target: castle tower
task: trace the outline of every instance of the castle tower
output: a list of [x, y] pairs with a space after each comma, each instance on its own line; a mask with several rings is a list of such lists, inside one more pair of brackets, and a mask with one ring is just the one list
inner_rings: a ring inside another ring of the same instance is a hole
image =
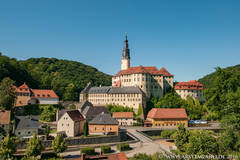
[[125, 70], [129, 68], [130, 66], [130, 51], [128, 47], [128, 44], [127, 35], [126, 33], [124, 44], [123, 52], [122, 53], [121, 66], [121, 70]]

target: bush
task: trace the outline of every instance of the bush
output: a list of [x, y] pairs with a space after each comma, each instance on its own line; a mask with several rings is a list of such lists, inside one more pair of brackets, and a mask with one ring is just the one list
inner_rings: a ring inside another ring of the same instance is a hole
[[81, 148], [80, 151], [81, 154], [91, 155], [95, 155], [95, 149], [92, 147], [84, 147], [86, 148]]
[[43, 110], [42, 111], [39, 118], [41, 121], [50, 122], [52, 122], [56, 120], [56, 113], [57, 109], [52, 105], [47, 105], [45, 106], [41, 106], [39, 107]]
[[72, 109], [76, 109], [76, 107], [73, 103], [72, 106], [71, 104], [69, 108]]
[[110, 111], [111, 115], [113, 112], [133, 112], [134, 114], [136, 113], [132, 110], [134, 109], [127, 106], [116, 105], [110, 104], [109, 104], [105, 107]]
[[101, 146], [101, 151], [103, 154], [107, 153], [111, 153], [111, 147], [108, 145], [104, 145], [106, 146]]
[[164, 138], [171, 138], [171, 136], [177, 131], [175, 130], [163, 130], [161, 133], [161, 137]]
[[117, 149], [120, 151], [126, 151], [131, 149], [128, 143], [120, 143], [122, 144], [117, 144]]

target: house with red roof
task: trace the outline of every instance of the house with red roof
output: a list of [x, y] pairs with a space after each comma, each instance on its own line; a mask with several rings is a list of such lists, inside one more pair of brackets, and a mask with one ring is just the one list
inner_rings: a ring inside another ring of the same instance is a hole
[[184, 82], [177, 82], [174, 87], [174, 88], [176, 92], [182, 99], [187, 99], [185, 98], [190, 97], [196, 99], [197, 99], [201, 102], [204, 102], [205, 100], [204, 95], [203, 97], [203, 92], [204, 88], [203, 84], [202, 84], [195, 80], [190, 80], [192, 81]]
[[119, 123], [119, 125], [124, 126], [131, 126], [135, 123], [137, 122], [133, 119], [133, 112], [113, 112], [112, 115], [112, 117], [116, 119]]
[[4, 138], [4, 136], [5, 136], [9, 133], [10, 125], [10, 121], [11, 111], [4, 110], [0, 110], [0, 129], [3, 130], [4, 134], [1, 133], [0, 136], [0, 140]]
[[177, 126], [181, 124], [186, 127], [188, 127], [188, 117], [185, 109], [183, 108], [152, 108], [148, 113], [147, 118], [147, 122], [152, 124], [152, 127], [167, 128], [177, 128]]
[[43, 89], [33, 89], [29, 88], [29, 86], [25, 83], [18, 87], [16, 87], [15, 94], [16, 92], [15, 106], [24, 106], [30, 104], [58, 104], [59, 102], [59, 98], [53, 90]]
[[61, 116], [57, 122], [57, 131], [58, 133], [62, 133], [69, 137], [74, 137], [83, 133], [83, 131], [85, 120], [84, 116], [81, 114], [79, 110], [70, 110], [68, 111], [67, 111]]

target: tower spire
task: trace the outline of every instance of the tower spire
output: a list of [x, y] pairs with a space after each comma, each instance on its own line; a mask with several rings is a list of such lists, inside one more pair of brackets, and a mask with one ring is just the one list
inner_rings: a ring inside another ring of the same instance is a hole
[[130, 59], [130, 51], [128, 47], [128, 41], [127, 37], [127, 33], [126, 31], [125, 36], [124, 46], [123, 50], [122, 59]]
[[129, 68], [130, 66], [130, 51], [128, 47], [128, 44], [127, 33], [125, 33], [124, 48], [123, 46], [122, 57], [121, 70], [125, 70]]

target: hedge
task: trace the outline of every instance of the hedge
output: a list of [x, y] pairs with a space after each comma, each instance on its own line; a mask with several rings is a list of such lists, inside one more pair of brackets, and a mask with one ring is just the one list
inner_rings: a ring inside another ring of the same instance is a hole
[[104, 155], [106, 153], [111, 153], [111, 147], [108, 145], [103, 145], [105, 146], [101, 146], [101, 151]]
[[117, 148], [119, 151], [123, 151], [130, 150], [131, 149], [128, 143], [119, 143], [121, 144], [117, 144]]
[[161, 133], [161, 137], [164, 138], [171, 138], [171, 136], [177, 131], [175, 130], [163, 130]]
[[95, 149], [92, 147], [84, 147], [86, 148], [81, 148], [80, 151], [81, 154], [91, 155], [95, 155], [96, 153], [95, 154]]

